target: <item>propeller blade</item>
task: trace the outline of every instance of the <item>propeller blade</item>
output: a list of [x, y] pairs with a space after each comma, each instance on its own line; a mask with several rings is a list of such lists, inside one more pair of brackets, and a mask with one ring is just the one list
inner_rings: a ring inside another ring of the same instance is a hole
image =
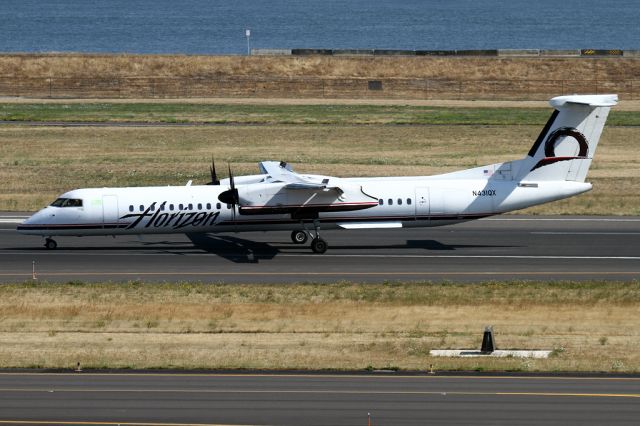
[[234, 190], [235, 188], [234, 178], [232, 173], [230, 165], [228, 165], [229, 177], [231, 190]]
[[239, 203], [239, 196], [237, 188], [235, 187], [235, 183], [231, 168], [229, 164], [229, 175], [230, 189], [222, 192], [219, 194], [218, 199], [222, 202], [226, 204], [231, 205], [232, 211], [232, 218], [235, 223], [236, 211], [236, 207]]
[[230, 164], [228, 164], [231, 193], [231, 194], [233, 201], [231, 204], [232, 212], [232, 219], [235, 224], [236, 217], [235, 216], [236, 206], [239, 202], [239, 195], [237, 190], [235, 187], [235, 183], [233, 175], [231, 169]]
[[210, 166], [211, 181], [210, 181], [209, 185], [220, 185], [220, 181], [217, 176], [215, 165], [215, 161], [212, 155], [212, 162]]

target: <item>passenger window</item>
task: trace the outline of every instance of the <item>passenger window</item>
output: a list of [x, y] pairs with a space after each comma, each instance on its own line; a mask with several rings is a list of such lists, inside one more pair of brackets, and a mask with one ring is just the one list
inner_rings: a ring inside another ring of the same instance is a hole
[[198, 203], [198, 210], [202, 210], [202, 204], [200, 203]]
[[231, 209], [231, 204], [227, 204], [227, 209]]
[[170, 211], [173, 211], [174, 210], [174, 206], [175, 205], [171, 204], [169, 206]]
[[216, 209], [219, 210], [221, 209], [221, 204], [219, 203], [216, 204]]
[[393, 205], [393, 200], [392, 199], [388, 199], [388, 205]]
[[398, 198], [397, 203], [398, 205], [402, 205], [402, 199], [400, 198]]
[[153, 203], [150, 207], [150, 211], [153, 211], [151, 212], [155, 211], [155, 206]]
[[142, 205], [139, 206], [139, 211], [142, 212], [144, 211], [144, 206]]
[[188, 210], [193, 210], [193, 205], [194, 204], [190, 203], [188, 205]]
[[132, 212], [134, 211], [134, 206], [132, 205], [129, 206], [129, 211]]
[[412, 201], [410, 198], [406, 198], [408, 199], [406, 200], [408, 205], [411, 205]]
[[212, 204], [208, 203], [206, 205], [207, 210], [211, 210], [211, 205]]
[[163, 204], [165, 203], [161, 204], [160, 209], [162, 211], [166, 210], [165, 209], [165, 204]]
[[378, 203], [379, 205], [383, 205], [384, 203], [383, 199], [379, 199]]

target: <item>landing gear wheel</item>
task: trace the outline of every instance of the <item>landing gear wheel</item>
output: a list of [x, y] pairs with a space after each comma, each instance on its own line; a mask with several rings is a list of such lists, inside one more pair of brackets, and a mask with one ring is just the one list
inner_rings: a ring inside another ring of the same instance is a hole
[[311, 243], [311, 248], [314, 253], [321, 254], [325, 253], [327, 251], [328, 245], [326, 241], [320, 238], [314, 238]]
[[291, 238], [294, 244], [305, 244], [308, 239], [307, 233], [303, 231], [292, 231], [291, 236]]
[[45, 248], [49, 250], [54, 250], [57, 248], [57, 244], [55, 240], [48, 238], [45, 241]]

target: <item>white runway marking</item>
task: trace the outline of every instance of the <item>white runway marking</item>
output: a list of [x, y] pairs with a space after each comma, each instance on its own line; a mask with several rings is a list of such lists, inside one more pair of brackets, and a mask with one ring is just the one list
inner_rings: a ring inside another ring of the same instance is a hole
[[326, 257], [361, 258], [450, 258], [454, 259], [467, 258], [492, 259], [556, 259], [579, 260], [640, 260], [640, 256], [562, 256], [542, 255], [538, 256], [534, 255], [411, 255], [409, 254], [405, 255], [383, 254], [378, 255], [372, 254], [324, 254], [319, 256], [311, 253], [309, 254], [279, 254], [278, 257], [316, 257], [319, 259]]
[[560, 218], [562, 217], [554, 218], [528, 218], [506, 217], [493, 217], [489, 218], [479, 219], [479, 221], [534, 221], [557, 222], [640, 222], [640, 218], [623, 218], [625, 217], [617, 218]]
[[[494, 216], [494, 217], [479, 219], [479, 221], [525, 221], [560, 222], [640, 222], [640, 217], [617, 217], [613, 218], [609, 217], [593, 217], [589, 218], [569, 217], [539, 217], [537, 218], [531, 217]], [[0, 212], [0, 223], [19, 223], [31, 216], [3, 215]]]
[[[406, 254], [325, 254], [319, 255], [311, 253], [277, 253], [274, 258], [283, 257], [297, 257], [321, 260], [328, 258], [385, 258], [412, 259], [417, 258], [464, 259], [517, 259], [546, 260], [553, 259], [576, 260], [623, 260], [640, 261], [640, 256], [568, 256], [538, 255], [450, 255]], [[198, 256], [208, 255], [221, 257], [218, 254], [201, 251], [186, 252], [181, 250], [174, 253], [171, 249], [167, 249], [154, 253], [140, 253], [124, 251], [122, 253], [102, 252], [85, 252], [67, 251], [60, 249], [54, 251], [36, 250], [29, 249], [21, 252], [13, 251], [0, 251], [0, 254], [7, 255], [29, 255], [37, 256], [41, 255], [80, 256], [98, 256], [102, 257], [113, 256], [189, 256], [197, 255]], [[235, 257], [245, 257], [246, 253], [242, 252]], [[233, 252], [223, 252], [220, 254], [228, 254], [232, 256]], [[257, 251], [252, 253], [259, 256], [261, 252]]]
[[531, 234], [536, 235], [610, 235], [635, 236], [640, 235], [640, 232], [570, 232], [572, 231], [564, 232], [542, 231], [537, 232], [531, 232]]

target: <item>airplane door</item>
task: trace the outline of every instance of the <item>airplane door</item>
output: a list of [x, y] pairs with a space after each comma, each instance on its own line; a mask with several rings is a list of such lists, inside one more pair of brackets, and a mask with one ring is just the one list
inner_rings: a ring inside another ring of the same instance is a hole
[[116, 195], [104, 195], [102, 204], [103, 210], [103, 223], [117, 223], [119, 218], [118, 203], [118, 199]]
[[428, 216], [430, 212], [429, 193], [429, 188], [416, 188], [415, 193], [416, 197], [415, 208], [415, 216]]

